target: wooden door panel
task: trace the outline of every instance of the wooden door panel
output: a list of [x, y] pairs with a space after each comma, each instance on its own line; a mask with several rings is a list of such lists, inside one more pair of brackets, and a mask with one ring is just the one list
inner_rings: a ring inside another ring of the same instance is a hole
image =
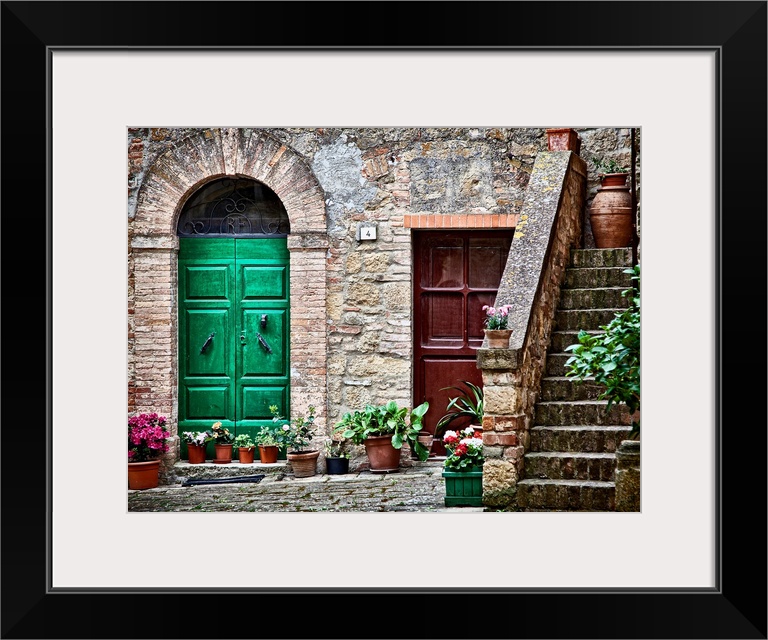
[[[285, 238], [258, 239], [224, 238], [180, 238], [179, 265], [179, 431], [207, 430], [217, 420], [236, 433], [255, 433], [262, 425], [272, 425], [269, 404], [277, 404], [284, 415], [289, 415], [289, 258]], [[186, 447], [182, 443], [182, 457], [186, 458]], [[258, 339], [259, 334], [268, 348], [264, 347]]]
[[460, 293], [449, 293], [425, 292], [421, 297], [421, 342], [424, 347], [462, 347], [464, 343], [464, 324], [462, 320], [464, 313], [464, 296]]
[[238, 359], [236, 387], [237, 403], [237, 433], [252, 433], [262, 426], [272, 424], [269, 404], [276, 404], [283, 415], [289, 415], [289, 257], [286, 239], [236, 239], [237, 296], [239, 312]]
[[186, 330], [182, 337], [186, 343], [184, 347], [187, 354], [186, 367], [186, 375], [195, 377], [204, 376], [229, 376], [232, 370], [231, 340], [229, 339], [230, 313], [229, 309], [188, 309], [186, 313]]
[[[424, 419], [424, 428], [433, 433], [437, 422], [445, 411], [452, 393], [441, 389], [459, 385], [463, 379], [482, 387], [482, 375], [476, 364], [476, 350], [482, 345], [484, 327], [482, 305], [493, 305], [506, 262], [512, 235], [511, 230], [497, 231], [413, 231], [414, 273], [414, 406], [425, 401], [430, 402], [430, 409]], [[432, 451], [444, 455], [443, 447], [436, 444]], [[456, 423], [458, 429], [466, 425]]]

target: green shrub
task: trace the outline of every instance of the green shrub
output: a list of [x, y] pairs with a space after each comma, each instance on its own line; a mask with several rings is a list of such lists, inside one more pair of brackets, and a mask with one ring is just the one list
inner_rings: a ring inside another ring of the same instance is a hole
[[[578, 343], [567, 347], [566, 351], [572, 352], [571, 357], [565, 362], [566, 376], [575, 378], [580, 382], [592, 376], [596, 383], [605, 386], [598, 399], [608, 400], [606, 412], [615, 404], [626, 404], [631, 414], [640, 409], [640, 264], [623, 272], [629, 273], [636, 284], [621, 293], [630, 297], [630, 307], [619, 313], [607, 324], [600, 327], [604, 332], [597, 334], [590, 334], [583, 330], [579, 332]], [[640, 421], [633, 419], [630, 439], [639, 439]]]

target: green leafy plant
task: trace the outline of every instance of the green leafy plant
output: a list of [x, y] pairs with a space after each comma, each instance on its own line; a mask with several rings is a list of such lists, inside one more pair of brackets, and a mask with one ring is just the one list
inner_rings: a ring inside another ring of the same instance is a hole
[[347, 444], [348, 442], [345, 438], [340, 440], [329, 438], [324, 443], [325, 456], [332, 458], [350, 458], [350, 453], [347, 449]]
[[256, 444], [250, 434], [244, 433], [236, 436], [234, 441], [234, 445], [239, 448], [248, 449], [252, 448], [256, 446]]
[[599, 174], [622, 173], [628, 173], [629, 169], [621, 165], [613, 159], [604, 159], [596, 157], [592, 157], [592, 162]]
[[482, 424], [484, 409], [484, 394], [482, 388], [468, 381], [464, 380], [459, 383], [465, 387], [455, 386], [445, 387], [440, 390], [455, 390], [459, 392], [458, 396], [450, 398], [446, 410], [446, 414], [439, 419], [435, 428], [435, 436], [437, 437], [447, 429], [453, 422], [462, 418], [468, 418], [471, 424]]
[[282, 435], [285, 433], [281, 426], [276, 427], [262, 426], [254, 437], [257, 446], [275, 446], [282, 447], [287, 445], [287, 435]]
[[347, 438], [356, 444], [363, 444], [368, 437], [376, 436], [391, 435], [392, 446], [399, 450], [407, 440], [413, 451], [421, 461], [425, 461], [429, 456], [429, 450], [417, 441], [418, 435], [422, 428], [423, 418], [429, 408], [429, 403], [425, 402], [415, 407], [409, 412], [408, 407], [399, 407], [395, 401], [391, 401], [387, 404], [378, 406], [368, 405], [362, 410], [345, 413], [340, 421], [335, 424], [334, 432], [341, 432], [342, 437]]
[[[565, 363], [567, 377], [572, 377], [581, 382], [588, 378], [593, 377], [596, 383], [605, 387], [598, 397], [608, 400], [606, 412], [615, 404], [625, 404], [633, 416], [640, 408], [640, 264], [632, 268], [624, 270], [636, 284], [621, 293], [630, 299], [630, 306], [620, 313], [616, 313], [614, 318], [606, 325], [601, 325], [602, 332], [598, 334], [591, 334], [583, 330], [578, 333], [578, 343], [566, 347], [566, 351], [573, 353]], [[640, 420], [633, 417], [630, 439], [638, 439], [640, 431]]]
[[270, 405], [269, 409], [273, 416], [273, 422], [282, 424], [276, 432], [281, 443], [285, 445], [289, 453], [301, 453], [312, 450], [308, 448], [314, 435], [314, 427], [316, 407], [312, 405], [308, 406], [307, 415], [305, 416], [299, 415], [292, 420], [285, 422], [285, 418], [280, 414], [277, 405]]

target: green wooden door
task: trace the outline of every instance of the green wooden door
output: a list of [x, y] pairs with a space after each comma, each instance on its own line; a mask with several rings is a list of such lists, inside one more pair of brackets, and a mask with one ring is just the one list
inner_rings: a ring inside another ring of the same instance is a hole
[[[179, 273], [179, 432], [207, 430], [216, 420], [236, 433], [254, 433], [262, 426], [272, 424], [269, 405], [276, 404], [283, 415], [289, 415], [289, 261], [286, 238], [254, 239], [224, 238], [180, 238]], [[187, 457], [186, 448], [182, 443], [182, 459]]]

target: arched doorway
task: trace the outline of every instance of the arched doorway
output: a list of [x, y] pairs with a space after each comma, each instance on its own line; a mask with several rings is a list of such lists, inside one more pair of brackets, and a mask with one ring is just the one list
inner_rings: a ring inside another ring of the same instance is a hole
[[[207, 430], [217, 421], [236, 434], [247, 433], [253, 436], [262, 426], [272, 424], [270, 405], [278, 405], [281, 415], [290, 415], [290, 257], [287, 245], [290, 223], [285, 207], [272, 189], [254, 179], [226, 177], [207, 183], [188, 199], [179, 215], [176, 229], [179, 240], [178, 273], [178, 432]], [[181, 458], [187, 458], [186, 446], [181, 442]]]

